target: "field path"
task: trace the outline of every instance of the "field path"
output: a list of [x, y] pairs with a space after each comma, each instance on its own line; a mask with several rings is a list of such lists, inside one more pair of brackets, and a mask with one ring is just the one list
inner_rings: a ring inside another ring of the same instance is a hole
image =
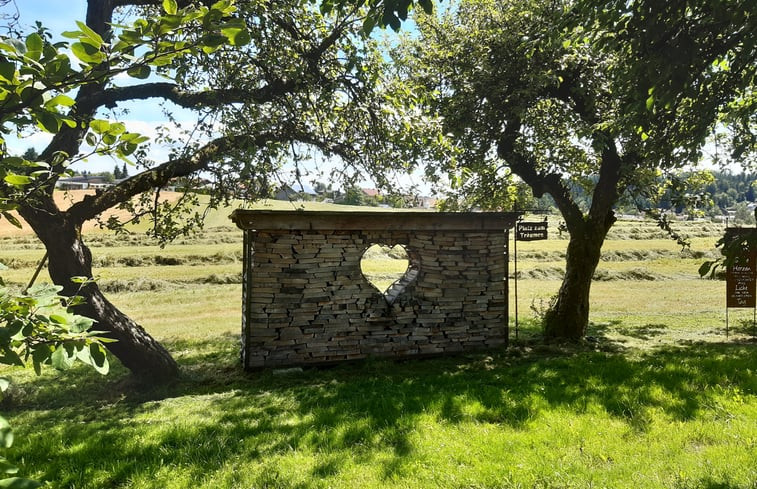
[[[90, 190], [80, 190], [56, 191], [54, 196], [56, 204], [62, 209], [67, 209], [76, 202], [80, 201], [87, 195], [94, 195], [95, 189]], [[32, 235], [34, 231], [21, 219], [23, 225], [23, 229], [18, 229], [5, 219], [0, 219], [0, 237]], [[125, 218], [129, 215], [127, 211], [116, 209], [112, 209], [103, 214], [104, 219], [114, 216], [121, 218]], [[181, 194], [177, 192], [161, 192], [162, 199], [172, 201], [177, 200]], [[96, 221], [87, 221], [83, 227], [83, 231], [88, 232], [99, 229]], [[18, 213], [12, 212], [13, 215], [19, 218]]]

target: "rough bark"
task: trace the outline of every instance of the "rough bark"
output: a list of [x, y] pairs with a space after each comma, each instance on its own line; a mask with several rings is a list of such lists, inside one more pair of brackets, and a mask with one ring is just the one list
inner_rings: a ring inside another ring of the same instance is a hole
[[[606, 143], [602, 152], [598, 180], [592, 195], [592, 204], [586, 217], [575, 212], [575, 206], [567, 207], [556, 198], [566, 223], [570, 236], [566, 257], [566, 273], [554, 303], [544, 318], [544, 331], [546, 337], [576, 340], [585, 336], [589, 318], [589, 302], [592, 279], [601, 255], [601, 250], [608, 232], [616, 220], [612, 208], [618, 200], [618, 187], [624, 162], [618, 153], [615, 144]], [[606, 134], [595, 133], [595, 141], [610, 141]]]
[[[564, 278], [555, 300], [550, 306], [544, 317], [544, 333], [547, 338], [577, 340], [585, 336], [589, 319], [591, 282], [601, 255], [601, 249], [608, 232], [616, 220], [612, 208], [618, 199], [618, 187], [624, 163], [610, 137], [602, 132], [596, 132], [593, 137], [597, 145], [603, 147], [597, 183], [592, 194], [592, 203], [588, 213], [584, 213], [572, 198], [560, 174], [539, 172], [533, 158], [516, 150], [515, 142], [519, 135], [521, 121], [514, 115], [509, 121], [498, 143], [498, 153], [509, 165], [511, 170], [530, 186], [537, 199], [547, 193], [552, 196], [566, 223], [570, 236], [566, 257], [566, 270]], [[588, 120], [592, 120], [591, 112], [582, 116]], [[589, 104], [581, 104], [582, 112]]]
[[554, 302], [544, 316], [544, 333], [547, 338], [559, 338], [571, 340], [577, 340], [585, 336], [589, 318], [589, 302], [592, 279], [600, 258], [602, 246], [609, 227], [600, 224], [590, 223], [583, 223], [581, 232], [572, 232], [566, 254], [566, 269], [563, 281]]
[[166, 349], [155, 340], [139, 325], [123, 313], [105, 298], [96, 283], [88, 284], [81, 290], [69, 280], [75, 276], [92, 277], [92, 254], [82, 240], [79, 226], [60, 211], [54, 212], [54, 205], [51, 201], [43, 202], [38, 201], [34, 206], [22, 206], [19, 210], [22, 216], [33, 229], [45, 246], [49, 257], [48, 271], [53, 282], [64, 287], [63, 294], [68, 295], [78, 294], [87, 301], [76, 308], [76, 312], [97, 321], [93, 329], [106, 332], [105, 336], [118, 340], [105, 346], [141, 381], [152, 383], [164, 382], [177, 377], [179, 371], [178, 366]]

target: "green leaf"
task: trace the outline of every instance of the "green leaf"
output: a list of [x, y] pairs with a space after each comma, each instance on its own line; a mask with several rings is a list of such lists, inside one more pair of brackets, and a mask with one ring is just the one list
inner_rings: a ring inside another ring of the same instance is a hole
[[32, 180], [29, 176], [13, 174], [12, 173], [5, 176], [4, 181], [9, 184], [17, 186], [23, 186], [28, 184], [32, 182]]
[[122, 142], [129, 142], [135, 144], [140, 144], [149, 140], [149, 137], [136, 133], [127, 132], [123, 134], [120, 138]]
[[74, 316], [73, 320], [69, 323], [69, 328], [72, 333], [80, 333], [84, 332], [88, 330], [93, 326], [94, 320], [81, 316]]
[[418, 0], [419, 5], [421, 6], [426, 14], [432, 14], [433, 10], [433, 4], [432, 0]]
[[9, 478], [0, 480], [0, 489], [36, 489], [43, 486], [41, 483], [33, 480], [13, 477], [14, 478]]
[[333, 10], [334, 6], [334, 0], [322, 0], [320, 4], [320, 13], [326, 15], [324, 14], [328, 14]]
[[40, 127], [46, 131], [53, 134], [57, 133], [60, 129], [61, 120], [57, 115], [51, 112], [45, 111], [40, 111], [35, 114], [37, 119], [38, 125]]
[[10, 365], [14, 365], [24, 367], [25, 365], [23, 361], [18, 354], [11, 350], [7, 350], [4, 355], [0, 356], [0, 364]]
[[124, 124], [120, 122], [113, 122], [115, 123], [111, 123], [108, 133], [112, 135], [117, 136], [125, 132], [126, 128], [125, 124]]
[[230, 43], [234, 46], [245, 46], [251, 42], [251, 37], [249, 32], [246, 28], [244, 29], [240, 29], [233, 33], [233, 35], [229, 36]]
[[10, 385], [10, 381], [9, 379], [4, 377], [0, 377], [0, 391], [5, 392], [9, 386]]
[[50, 62], [45, 65], [44, 71], [47, 77], [48, 77], [53, 81], [61, 80], [69, 76], [72, 73], [70, 60], [68, 56], [58, 55]]
[[33, 366], [36, 374], [41, 376], [41, 365], [47, 361], [51, 356], [54, 351], [53, 347], [48, 344], [37, 344], [32, 352]]
[[52, 322], [59, 324], [67, 324], [69, 319], [64, 316], [57, 314], [51, 314], [49, 317]]
[[244, 21], [240, 19], [236, 19], [226, 23], [221, 26], [221, 32], [229, 41], [232, 45], [239, 46], [245, 45], [249, 43], [251, 39], [246, 25]]
[[174, 0], [163, 0], [163, 8], [167, 14], [171, 15], [175, 15], [177, 13], [178, 9], [177, 2]]
[[65, 370], [69, 369], [73, 365], [75, 361], [75, 357], [69, 356], [64, 348], [58, 347], [53, 353], [50, 358], [53, 368], [60, 370]]
[[160, 18], [160, 33], [163, 34], [170, 32], [175, 29], [179, 28], [184, 21], [184, 17], [180, 15], [167, 15]]
[[227, 42], [227, 38], [224, 36], [212, 33], [208, 33], [202, 37], [201, 42], [205, 45], [204, 48], [210, 48], [214, 50]]
[[58, 294], [64, 288], [61, 286], [55, 285], [48, 283], [40, 283], [29, 288], [27, 292], [28, 295], [35, 298], [39, 301], [46, 300], [55, 301], [59, 299]]
[[651, 111], [654, 105], [654, 96], [652, 93], [646, 100], [646, 109], [649, 111]]
[[43, 100], [41, 96], [42, 91], [33, 86], [27, 84], [25, 85], [21, 84], [19, 87], [21, 89], [20, 94], [22, 101], [32, 107], [40, 106], [42, 104]]
[[8, 220], [10, 224], [19, 229], [21, 229], [22, 225], [20, 221], [13, 215], [5, 211], [1, 213], [4, 218]]
[[15, 64], [11, 62], [0, 62], [0, 77], [8, 82], [13, 82], [16, 72]]
[[109, 369], [109, 366], [105, 349], [99, 344], [94, 343], [89, 346], [89, 351], [92, 362], [91, 363], [97, 372], [104, 375], [108, 373]]
[[145, 79], [149, 77], [151, 73], [151, 67], [148, 65], [139, 65], [131, 68], [126, 71], [128, 75], [134, 78], [141, 79]]
[[118, 137], [114, 135], [109, 132], [105, 134], [104, 134], [102, 139], [104, 144], [109, 146], [115, 143]]
[[3, 168], [10, 168], [24, 166], [24, 159], [20, 157], [14, 157], [12, 156], [10, 157], [3, 158], [0, 162]]
[[70, 107], [75, 104], [75, 100], [68, 96], [63, 94], [59, 94], [54, 97], [44, 104], [47, 107], [61, 106]]
[[24, 55], [26, 52], [26, 44], [17, 39], [7, 39], [7, 41], [18, 54]]
[[106, 120], [99, 119], [95, 119], [90, 122], [90, 127], [95, 133], [100, 134], [104, 134], [109, 130], [110, 126], [110, 122]]
[[7, 474], [14, 474], [18, 472], [18, 467], [8, 462], [4, 457], [0, 457], [0, 472]]
[[79, 296], [74, 296], [70, 298], [69, 299], [69, 307], [73, 307], [86, 303], [86, 301], [83, 297]]
[[366, 16], [361, 29], [364, 34], [369, 35], [372, 31], [376, 24], [377, 19], [373, 16], [368, 15], [370, 16]]
[[4, 418], [0, 416], [0, 447], [7, 448], [11, 447], [14, 439], [12, 430], [8, 421]]
[[97, 138], [95, 134], [91, 132], [88, 132], [85, 137], [85, 141], [88, 145], [93, 147], [96, 146], [97, 142]]
[[88, 41], [90, 41], [97, 49], [104, 44], [103, 40], [99, 34], [98, 34], [87, 25], [83, 22], [79, 21], [75, 21], [77, 25]]
[[41, 57], [43, 45], [43, 40], [40, 35], [36, 33], [33, 33], [26, 37], [26, 43], [25, 43], [27, 51], [26, 56], [37, 62]]
[[129, 142], [121, 142], [118, 147], [117, 150], [120, 156], [128, 156], [134, 153], [138, 147], [136, 144]]
[[79, 42], [71, 44], [71, 50], [78, 59], [88, 64], [98, 64], [104, 61], [105, 55], [96, 47], [88, 43]]

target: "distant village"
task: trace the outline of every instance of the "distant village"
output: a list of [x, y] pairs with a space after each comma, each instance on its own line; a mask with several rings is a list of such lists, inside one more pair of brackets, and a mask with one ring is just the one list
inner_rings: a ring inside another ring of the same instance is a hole
[[[353, 187], [346, 190], [333, 189], [331, 185], [318, 183], [314, 186], [298, 183], [293, 185], [282, 185], [269, 197], [275, 200], [299, 202], [308, 201], [350, 205], [395, 208], [408, 208], [431, 209], [436, 207], [437, 199], [433, 197], [417, 195], [384, 195], [378, 189], [370, 188]], [[82, 173], [66, 178], [59, 179], [55, 187], [61, 190], [92, 190], [105, 189], [126, 180], [129, 176], [126, 168], [121, 169], [117, 167], [115, 172]], [[205, 180], [201, 180], [192, 185], [194, 189], [201, 191], [205, 188], [210, 188], [212, 182]], [[181, 191], [184, 187], [181, 181], [165, 187], [166, 191]]]
[[[696, 219], [701, 220], [724, 221], [754, 224], [757, 205], [757, 174], [735, 174], [715, 172], [715, 177], [705, 190], [711, 205], [703, 207], [696, 217], [682, 209], [677, 209], [672, 202], [664, 200], [659, 204], [661, 209], [668, 212], [676, 218], [686, 220]], [[321, 182], [315, 182], [313, 186], [306, 184], [281, 185], [268, 198], [276, 200], [298, 202], [309, 201], [349, 205], [394, 208], [408, 208], [431, 209], [436, 208], [438, 202], [435, 197], [419, 195], [409, 195], [383, 194], [375, 188], [352, 187], [345, 190], [337, 189]], [[90, 173], [86, 172], [58, 180], [56, 187], [63, 190], [103, 189], [119, 183], [129, 177], [125, 164], [122, 168], [116, 167], [113, 172]], [[631, 205], [621, 199], [616, 210], [624, 219], [642, 219], [643, 215], [639, 213], [636, 205]], [[210, 181], [201, 179], [192, 183], [192, 188], [201, 192], [212, 187]], [[187, 185], [181, 181], [176, 181], [174, 185], [165, 186], [166, 191], [180, 191]], [[539, 204], [540, 209], [554, 207], [554, 203], [548, 198]]]
[[274, 200], [291, 201], [315, 201], [327, 203], [393, 208], [411, 208], [432, 209], [436, 207], [437, 199], [433, 197], [416, 195], [383, 195], [378, 189], [370, 188], [352, 187], [344, 191], [336, 190], [329, 186], [318, 184], [314, 187], [305, 184], [283, 185], [273, 196]]

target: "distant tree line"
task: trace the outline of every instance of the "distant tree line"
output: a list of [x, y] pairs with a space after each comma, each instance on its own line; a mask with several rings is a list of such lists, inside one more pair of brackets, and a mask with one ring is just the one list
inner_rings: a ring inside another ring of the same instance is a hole
[[115, 180], [119, 180], [123, 179], [128, 178], [129, 175], [126, 163], [122, 163], [124, 164], [119, 168], [118, 164], [114, 168], [113, 172], [113, 176]]
[[[701, 216], [716, 216], [735, 211], [742, 221], [754, 220], [753, 212], [747, 210], [749, 204], [757, 201], [757, 173], [721, 171], [704, 171], [702, 172], [680, 173], [673, 181], [664, 182], [659, 177], [658, 188], [665, 190], [653, 195], [638, 191], [629, 192], [620, 198], [615, 208], [616, 212], [622, 214], [634, 214], [651, 209], [657, 209], [679, 213], [697, 213]], [[576, 202], [587, 209], [591, 201], [589, 195], [580, 184], [571, 184], [569, 189]], [[543, 203], [546, 207], [554, 206], [548, 197]], [[597, 178], [591, 176], [588, 180], [593, 182]]]
[[745, 172], [735, 173], [728, 171], [713, 171], [698, 174], [700, 178], [692, 178], [692, 174], [684, 174], [680, 176], [680, 181], [685, 182], [689, 179], [696, 180], [694, 184], [682, 190], [679, 189], [678, 193], [686, 193], [683, 197], [676, 194], [676, 185], [672, 185], [670, 189], [660, 196], [657, 208], [667, 210], [672, 210], [678, 213], [696, 211], [703, 215], [714, 216], [727, 214], [729, 210], [742, 214], [742, 220], [749, 220], [747, 214], [753, 214], [746, 210], [749, 203], [754, 202], [756, 197], [755, 188], [757, 181], [757, 173], [749, 173]]
[[712, 200], [715, 206], [721, 210], [725, 210], [739, 203], [747, 202], [754, 202], [756, 197], [755, 192], [755, 184], [757, 184], [757, 173], [740, 173], [734, 174], [730, 172], [713, 172], [714, 181], [706, 186], [705, 190]]

